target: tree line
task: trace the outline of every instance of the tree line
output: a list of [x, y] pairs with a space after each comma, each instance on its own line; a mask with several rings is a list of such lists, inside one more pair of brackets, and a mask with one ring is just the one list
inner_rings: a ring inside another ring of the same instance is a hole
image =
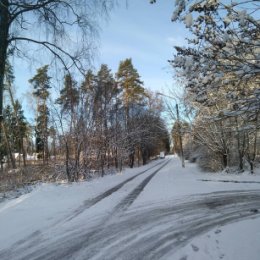
[[[156, 156], [161, 150], [169, 151], [169, 136], [161, 114], [163, 107], [162, 100], [154, 93], [144, 88], [140, 75], [133, 65], [131, 59], [127, 59], [120, 62], [118, 70], [114, 76], [106, 64], [102, 64], [96, 74], [91, 70], [86, 71], [83, 82], [78, 82], [67, 70], [64, 77], [63, 85], [57, 98], [53, 101], [51, 90], [53, 86], [52, 79], [49, 75], [50, 66], [46, 65], [38, 69], [33, 77], [29, 81], [36, 106], [35, 124], [30, 126], [25, 117], [19, 100], [13, 100], [12, 85], [14, 81], [14, 74], [10, 65], [6, 66], [5, 81], [5, 87], [8, 91], [8, 101], [4, 109], [3, 127], [4, 131], [4, 140], [1, 151], [3, 157], [7, 158], [8, 167], [17, 168], [17, 164], [25, 166], [32, 160], [36, 160], [44, 165], [54, 162], [61, 166], [69, 181], [75, 181], [82, 177], [87, 177], [91, 171], [98, 171], [102, 176], [111, 169], [122, 170], [123, 166], [127, 164], [132, 167], [136, 164], [146, 164], [150, 157]], [[21, 158], [14, 158], [14, 153], [19, 154]], [[34, 153], [37, 158], [31, 158]]]
[[[99, 22], [107, 17], [117, 1], [111, 0], [86, 0], [82, 1], [50, 0], [37, 1], [25, 0], [0, 0], [0, 152], [1, 170], [6, 162], [12, 168], [27, 167], [29, 157], [35, 158], [35, 152], [44, 165], [49, 165], [52, 158], [63, 161], [65, 166], [65, 171], [69, 180], [75, 180], [89, 169], [99, 169], [104, 175], [104, 168], [120, 167], [127, 162], [132, 167], [136, 160], [145, 163], [158, 147], [168, 145], [168, 138], [164, 123], [159, 114], [161, 105], [158, 97], [144, 88], [137, 71], [133, 67], [131, 60], [122, 61], [121, 70], [114, 76], [106, 65], [102, 65], [99, 72], [85, 71], [93, 59], [99, 27]], [[43, 54], [48, 64], [38, 69], [36, 73], [29, 81], [33, 89], [32, 94], [36, 107], [36, 113], [35, 122], [31, 125], [27, 122], [19, 98], [15, 99], [14, 76], [13, 68], [7, 61], [17, 56], [25, 60], [32, 58], [31, 54], [35, 50], [40, 58]], [[53, 97], [53, 80], [49, 74], [55, 65], [57, 70], [64, 69], [64, 82], [59, 97]], [[78, 82], [76, 77], [71, 74], [73, 68], [85, 76], [84, 82]], [[4, 94], [7, 101], [3, 102]]]

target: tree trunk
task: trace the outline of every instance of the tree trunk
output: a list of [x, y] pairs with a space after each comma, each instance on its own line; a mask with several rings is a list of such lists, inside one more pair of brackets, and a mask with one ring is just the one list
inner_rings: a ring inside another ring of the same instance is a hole
[[66, 173], [69, 183], [71, 180], [71, 178], [69, 166], [69, 148], [67, 140], [65, 140], [66, 156], [65, 163], [66, 169]]
[[[23, 137], [21, 133], [21, 126], [19, 122], [18, 113], [17, 108], [16, 108], [14, 99], [13, 94], [11, 88], [11, 82], [9, 82], [8, 85], [8, 90], [10, 97], [13, 109], [15, 113], [15, 116], [18, 129], [19, 137], [19, 154], [23, 153], [23, 162], [25, 168], [26, 166], [26, 152], [24, 148]], [[20, 155], [19, 157], [19, 167], [20, 165]]]
[[[241, 147], [241, 142], [239, 128], [238, 119], [236, 116], [235, 121], [236, 119], [236, 123], [237, 139], [238, 152], [239, 166], [239, 171], [242, 172], [244, 171], [244, 166], [243, 159], [244, 155], [243, 151]], [[244, 144], [243, 145], [244, 147]]]
[[9, 141], [7, 135], [4, 123], [2, 123], [2, 128], [5, 138], [8, 151], [8, 152], [12, 166], [13, 170], [14, 169], [16, 168], [15, 159], [13, 157], [12, 152]]
[[3, 100], [4, 80], [5, 66], [7, 55], [8, 41], [9, 21], [9, 13], [8, 15], [9, 1], [7, 0], [0, 0], [0, 161], [2, 161], [3, 155], [2, 151], [3, 147], [2, 129], [3, 123]]
[[104, 172], [105, 174], [104, 168], [104, 164], [105, 160], [103, 152], [102, 151], [101, 158], [101, 177], [104, 177]]
[[181, 125], [180, 121], [179, 112], [178, 104], [176, 102], [176, 110], [177, 114], [178, 126], [179, 137], [180, 145], [181, 153], [182, 167], [185, 168], [185, 162], [183, 147], [182, 140]]
[[239, 171], [241, 172], [245, 171], [244, 170], [243, 155], [239, 149]]
[[249, 162], [250, 166], [250, 173], [253, 174], [254, 174], [254, 163], [251, 159]]
[[147, 161], [147, 153], [146, 149], [142, 149], [142, 155], [143, 165], [146, 165]]
[[115, 167], [117, 170], [119, 166], [118, 159], [118, 150], [116, 147], [113, 153]]
[[134, 164], [134, 158], [135, 154], [133, 151], [129, 156], [129, 167], [132, 168], [133, 168]]
[[120, 157], [119, 170], [121, 173], [122, 171], [123, 165], [123, 161], [122, 157]]
[[224, 170], [228, 165], [228, 157], [226, 153], [225, 152], [222, 156], [223, 160], [223, 164]]
[[26, 150], [24, 148], [24, 143], [22, 138], [21, 140], [21, 148], [23, 155], [23, 162], [25, 168], [26, 166]]
[[253, 149], [252, 156], [250, 156], [250, 151], [248, 151], [248, 156], [250, 167], [250, 171], [252, 175], [254, 172], [254, 163], [256, 158], [257, 152], [257, 145], [258, 129], [258, 119], [259, 111], [256, 115], [256, 126], [254, 136], [254, 144]]
[[139, 168], [140, 159], [139, 158], [139, 147], [137, 147], [137, 164]]

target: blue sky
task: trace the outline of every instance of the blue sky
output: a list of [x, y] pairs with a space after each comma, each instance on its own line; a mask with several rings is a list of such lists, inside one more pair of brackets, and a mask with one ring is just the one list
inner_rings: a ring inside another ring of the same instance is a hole
[[172, 58], [174, 50], [172, 45], [183, 45], [185, 37], [186, 30], [182, 24], [171, 23], [171, 18], [173, 10], [173, 1], [167, 0], [162, 0], [155, 4], [150, 4], [148, 0], [130, 0], [126, 8], [126, 4], [122, 4], [111, 13], [108, 24], [103, 25], [101, 36], [101, 46], [99, 52], [99, 56], [97, 64], [104, 63], [108, 64], [111, 69], [115, 72], [118, 68], [119, 62], [127, 58], [132, 58], [134, 66], [136, 67], [144, 82], [146, 87], [155, 90], [161, 90], [162, 88], [171, 87], [173, 83], [172, 76], [173, 78], [172, 70], [169, 65], [167, 60]]
[[[169, 88], [173, 88], [173, 72], [167, 61], [172, 58], [174, 51], [173, 45], [184, 45], [187, 31], [183, 25], [179, 23], [172, 23], [171, 20], [174, 4], [172, 0], [161, 0], [156, 4], [150, 4], [148, 0], [129, 0], [127, 5], [125, 0], [120, 0], [120, 5], [110, 12], [110, 19], [100, 23], [101, 28], [99, 43], [99, 51], [94, 65], [98, 68], [102, 63], [108, 64], [114, 74], [117, 71], [119, 62], [127, 58], [132, 58], [133, 63], [141, 76], [145, 87], [155, 91], [161, 91]], [[28, 104], [28, 97], [24, 94], [32, 92], [28, 80], [34, 75], [37, 68], [46, 64], [46, 61], [41, 65], [35, 62], [25, 63], [20, 60], [15, 60], [15, 68], [17, 96], [22, 100], [24, 108], [28, 113], [31, 108]], [[37, 52], [35, 56], [37, 60]]]

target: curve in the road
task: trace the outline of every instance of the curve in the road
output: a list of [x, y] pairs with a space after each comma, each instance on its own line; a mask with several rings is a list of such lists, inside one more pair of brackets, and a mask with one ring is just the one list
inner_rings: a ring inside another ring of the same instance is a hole
[[66, 218], [66, 221], [69, 221], [76, 217], [87, 209], [93, 206], [102, 200], [106, 198], [114, 193], [123, 187], [124, 185], [133, 180], [139, 176], [145, 173], [163, 163], [164, 162], [159, 162], [153, 166], [129, 178], [115, 186], [102, 193], [95, 197], [91, 199], [85, 200], [82, 205], [73, 212], [73, 214]]
[[[260, 209], [260, 190], [256, 191], [244, 192], [245, 191], [204, 194], [200, 196], [196, 196], [176, 205], [161, 206], [150, 209], [127, 212], [124, 214], [103, 226], [99, 226], [89, 232], [88, 230], [83, 230], [74, 237], [70, 237], [65, 243], [65, 250], [58, 253], [53, 251], [32, 259], [69, 259], [75, 257], [75, 259], [162, 259], [173, 259], [174, 252], [186, 245], [193, 238], [219, 226], [249, 218], [260, 217], [260, 212], [254, 209]], [[60, 247], [64, 242], [59, 241], [58, 245], [53, 245]], [[37, 256], [39, 252], [35, 251], [33, 257]], [[71, 243], [76, 240], [77, 242]]]
[[[34, 259], [37, 260], [44, 258], [45, 259], [50, 259], [54, 260], [63, 259], [68, 259], [73, 258], [73, 255], [85, 248], [90, 244], [94, 242], [94, 243], [99, 242], [95, 239], [99, 240], [98, 234], [102, 234], [104, 227], [108, 225], [109, 226], [111, 221], [112, 221], [120, 215], [122, 215], [122, 212], [126, 211], [134, 201], [138, 197], [145, 187], [158, 172], [168, 164], [170, 160], [167, 160], [165, 163], [149, 175], [129, 194], [119, 203], [118, 203], [110, 213], [110, 216], [106, 216], [98, 225], [98, 226], [93, 229], [84, 236], [81, 243], [74, 244], [68, 250], [66, 249], [61, 252], [57, 255], [57, 251], [53, 252], [49, 252]], [[95, 252], [95, 250], [90, 250], [89, 252]], [[27, 258], [22, 258], [24, 260]], [[32, 257], [30, 254], [30, 258]]]
[[[131, 177], [110, 189], [106, 191], [94, 198], [86, 201], [68, 218], [65, 220], [67, 221], [71, 220], [80, 214], [84, 211], [93, 206], [102, 200], [116, 192], [126, 184], [139, 176], [145, 173], [162, 164], [164, 164], [154, 171], [147, 177], [127, 196], [111, 211], [111, 216], [114, 216], [118, 213], [127, 209], [133, 202], [138, 196], [153, 177], [164, 167], [168, 164], [170, 160], [166, 160], [166, 162], [162, 161], [147, 169]], [[23, 251], [27, 248], [33, 248], [36, 244], [40, 244], [47, 240], [43, 239], [43, 234], [39, 231], [37, 231], [23, 239], [15, 243], [12, 247], [17, 249], [13, 250], [11, 254], [9, 249], [0, 251], [0, 259], [5, 259], [5, 257], [15, 259], [34, 259], [32, 255], [28, 254], [25, 258], [22, 258], [22, 254], [18, 253], [20, 247], [21, 251]], [[47, 259], [50, 255], [50, 259], [56, 259], [53, 255], [53, 252], [47, 252], [45, 251], [44, 255], [40, 255], [39, 259]], [[70, 251], [74, 251], [81, 249], [82, 246], [79, 247], [79, 243], [72, 248], [70, 248]], [[93, 234], [97, 233], [97, 228], [92, 232], [88, 232], [88, 238], [84, 238], [89, 240]], [[60, 254], [57, 259], [62, 259], [59, 257], [64, 257], [66, 260], [67, 251], [63, 250], [62, 256]], [[103, 225], [109, 218], [106, 217], [105, 220], [101, 220]], [[76, 235], [72, 231], [72, 236]], [[14, 251], [18, 252], [14, 256]]]
[[158, 172], [170, 162], [168, 161], [165, 163], [159, 168], [150, 175], [143, 180], [130, 194], [126, 197], [115, 207], [114, 212], [124, 211], [128, 209], [130, 206], [140, 194], [143, 190], [145, 187]]
[[[98, 222], [96, 226], [90, 228], [83, 223], [79, 226], [74, 226], [73, 231], [62, 235], [58, 238], [43, 240], [37, 244], [32, 249], [25, 244], [16, 248], [0, 252], [0, 259], [35, 259], [79, 259], [147, 259], [174, 259], [174, 253], [180, 248], [188, 244], [192, 239], [213, 229], [218, 227], [249, 218], [256, 218], [260, 217], [260, 190], [255, 190], [245, 191], [239, 190], [235, 191], [216, 192], [187, 197], [181, 200], [174, 200], [156, 205], [128, 209], [117, 206], [113, 209], [119, 211], [120, 214], [112, 214], [109, 220], [102, 225]], [[149, 181], [148, 177], [152, 178], [153, 172], [139, 184], [139, 190], [136, 186], [136, 193], [130, 193], [125, 201], [130, 206], [134, 200], [136, 195], [142, 190], [142, 185], [146, 186]], [[50, 229], [47, 233], [51, 233]]]
[[183, 201], [177, 205], [160, 206], [155, 208], [129, 212], [109, 225], [107, 225], [92, 238], [92, 242], [79, 254], [77, 259], [173, 259], [174, 253], [180, 248], [186, 245], [195, 237], [205, 233], [217, 227], [225, 225], [249, 218], [253, 218], [260, 217], [260, 190], [247, 192], [241, 191], [205, 194], [191, 198], [187, 202]]

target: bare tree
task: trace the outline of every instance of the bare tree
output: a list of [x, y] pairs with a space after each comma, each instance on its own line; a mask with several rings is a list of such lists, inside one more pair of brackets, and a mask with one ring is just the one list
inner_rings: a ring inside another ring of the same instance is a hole
[[[107, 12], [113, 6], [113, 0], [77, 0], [73, 1], [65, 0], [44, 0], [40, 1], [32, 0], [0, 0], [0, 125], [2, 125], [3, 115], [3, 85], [6, 60], [8, 55], [18, 54], [22, 55], [25, 47], [20, 44], [23, 42], [30, 44], [31, 48], [38, 47], [49, 52], [55, 60], [58, 60], [67, 70], [74, 66], [82, 72], [84, 71], [84, 60], [91, 58], [91, 50], [93, 49], [92, 40], [96, 33], [96, 27], [97, 17]], [[0, 131], [0, 144], [2, 143]]]

